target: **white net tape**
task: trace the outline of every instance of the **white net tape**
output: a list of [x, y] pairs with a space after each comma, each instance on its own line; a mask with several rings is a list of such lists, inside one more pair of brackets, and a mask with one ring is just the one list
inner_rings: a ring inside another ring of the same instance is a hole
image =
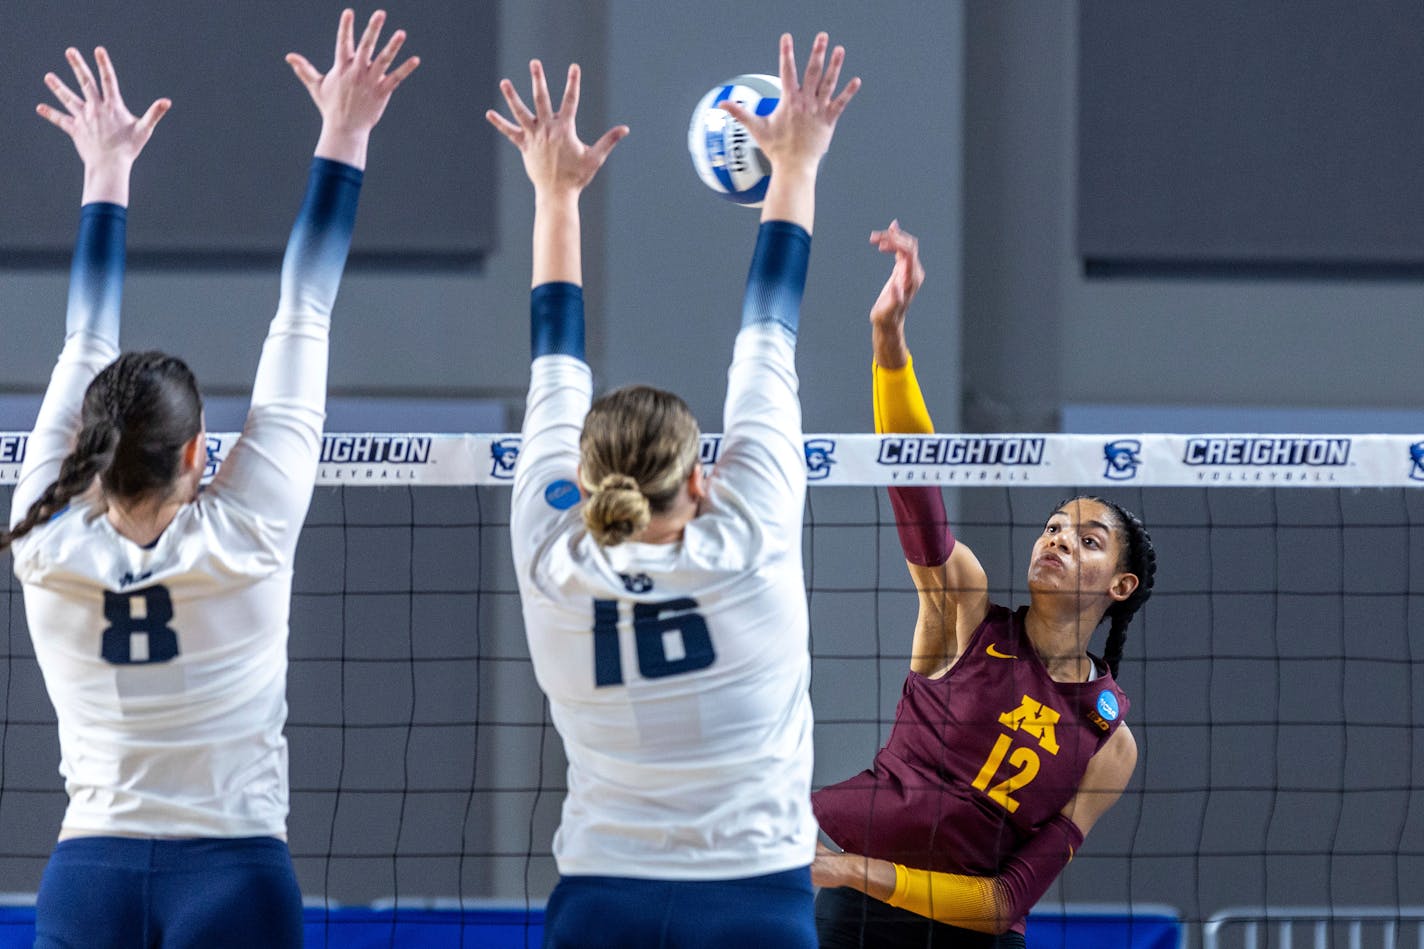
[[[1424, 487], [1424, 435], [1221, 434], [1217, 435], [1155, 434], [1095, 435], [1048, 434], [924, 435], [811, 434], [804, 437], [808, 477], [813, 486], [869, 486], [923, 483], [949, 486], [1210, 487], [1222, 486]], [[521, 441], [518, 434], [329, 434], [324, 437], [318, 483], [328, 485], [392, 484], [413, 485], [502, 485], [512, 480]], [[24, 456], [27, 433], [0, 433], [0, 484], [15, 484]], [[209, 478], [239, 438], [235, 433], [209, 434]], [[702, 461], [715, 466], [723, 437], [703, 435]]]

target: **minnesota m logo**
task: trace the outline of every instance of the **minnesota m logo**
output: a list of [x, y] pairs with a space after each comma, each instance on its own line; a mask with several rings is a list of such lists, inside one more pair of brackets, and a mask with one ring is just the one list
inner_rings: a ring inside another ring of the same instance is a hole
[[1015, 731], [1022, 731], [1036, 738], [1043, 749], [1049, 753], [1057, 755], [1059, 748], [1056, 738], [1055, 725], [1061, 717], [1057, 711], [1047, 707], [1025, 694], [1020, 705], [1016, 708], [999, 716], [1000, 723]]

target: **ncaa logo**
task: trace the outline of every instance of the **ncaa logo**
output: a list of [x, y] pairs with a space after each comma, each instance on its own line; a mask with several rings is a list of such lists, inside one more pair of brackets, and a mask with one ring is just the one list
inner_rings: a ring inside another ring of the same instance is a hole
[[491, 474], [494, 478], [505, 480], [512, 479], [516, 462], [520, 451], [520, 438], [515, 438], [495, 440], [491, 446], [492, 467]]
[[1140, 457], [1141, 441], [1134, 439], [1120, 439], [1105, 444], [1104, 451], [1106, 462], [1104, 477], [1109, 480], [1121, 481], [1134, 479], [1141, 461]]
[[836, 462], [834, 457], [835, 441], [830, 439], [807, 439], [804, 444], [808, 480], [822, 480], [828, 477], [832, 467]]
[[1410, 453], [1412, 462], [1412, 466], [1409, 477], [1413, 480], [1420, 481], [1424, 481], [1424, 442], [1417, 442], [1410, 445]]
[[581, 496], [578, 486], [571, 481], [564, 479], [559, 479], [547, 485], [544, 494], [546, 502], [556, 510], [565, 511], [579, 503]]
[[1098, 697], [1096, 703], [1096, 709], [1099, 715], [1109, 723], [1118, 717], [1120, 710], [1116, 696], [1110, 690], [1104, 690]]

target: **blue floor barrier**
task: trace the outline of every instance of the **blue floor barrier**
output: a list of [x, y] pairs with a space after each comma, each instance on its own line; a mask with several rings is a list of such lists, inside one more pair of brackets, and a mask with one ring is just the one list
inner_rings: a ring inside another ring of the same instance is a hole
[[[466, 909], [463, 913], [453, 910], [343, 908], [325, 909], [317, 907], [304, 910], [305, 949], [490, 949], [538, 949], [543, 939], [543, 910]], [[21, 906], [0, 907], [0, 949], [31, 949], [34, 941], [34, 908]]]
[[1036, 913], [1030, 915], [1026, 935], [1029, 949], [1180, 949], [1183, 945], [1180, 919], [1172, 908], [1154, 906], [1148, 912], [1140, 908], [1131, 914], [1116, 910], [1095, 910], [1083, 908], [1060, 914]]
[[[543, 935], [543, 910], [481, 908], [467, 910], [344, 908], [311, 907], [305, 910], [305, 944], [308, 949], [539, 949]], [[1046, 913], [1030, 916], [1028, 936], [1032, 949], [1180, 949], [1182, 924], [1171, 912], [1134, 913], [1085, 911], [1060, 914]], [[0, 906], [0, 949], [31, 949], [34, 937], [34, 910], [32, 906]]]

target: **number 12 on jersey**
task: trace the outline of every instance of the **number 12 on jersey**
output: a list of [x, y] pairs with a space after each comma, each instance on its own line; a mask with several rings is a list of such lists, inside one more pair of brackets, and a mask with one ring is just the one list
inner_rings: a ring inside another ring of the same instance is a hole
[[[633, 632], [639, 673], [648, 680], [693, 672], [711, 665], [717, 657], [705, 620], [696, 610], [698, 605], [692, 598], [685, 597], [657, 603], [631, 603]], [[621, 649], [619, 635], [620, 601], [609, 599], [593, 601], [594, 613], [593, 637], [596, 688], [623, 684]]]

